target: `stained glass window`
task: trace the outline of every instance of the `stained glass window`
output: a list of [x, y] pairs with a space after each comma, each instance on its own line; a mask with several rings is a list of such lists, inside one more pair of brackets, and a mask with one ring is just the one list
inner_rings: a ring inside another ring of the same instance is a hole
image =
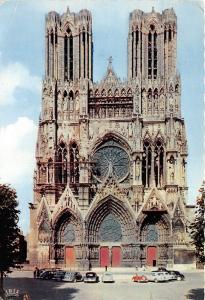
[[124, 180], [127, 175], [129, 171], [129, 157], [126, 151], [113, 141], [109, 141], [101, 146], [95, 153], [93, 157], [94, 166], [93, 169], [93, 173], [99, 180], [103, 180], [108, 174], [110, 172], [112, 172], [115, 177], [119, 180]]
[[75, 241], [75, 226], [71, 223], [66, 223], [60, 231], [60, 236], [59, 236], [61, 244], [62, 243], [71, 243]]
[[100, 241], [109, 242], [114, 242], [121, 241], [122, 237], [122, 233], [121, 226], [118, 220], [111, 214], [109, 214], [103, 221], [100, 226], [98, 234], [98, 237]]
[[149, 242], [157, 242], [158, 240], [158, 232], [156, 226], [153, 224], [149, 224], [147, 228], [147, 236], [146, 241]]

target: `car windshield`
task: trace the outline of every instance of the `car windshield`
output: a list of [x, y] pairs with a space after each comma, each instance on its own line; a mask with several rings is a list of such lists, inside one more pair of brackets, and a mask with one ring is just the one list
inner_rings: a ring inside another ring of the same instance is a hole
[[95, 273], [86, 273], [86, 277], [95, 277]]

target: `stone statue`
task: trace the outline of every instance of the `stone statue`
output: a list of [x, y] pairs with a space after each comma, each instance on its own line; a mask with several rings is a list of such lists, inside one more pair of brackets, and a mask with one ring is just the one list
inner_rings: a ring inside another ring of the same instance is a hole
[[140, 163], [139, 159], [136, 160], [135, 169], [135, 175], [137, 180], [139, 180], [140, 176]]

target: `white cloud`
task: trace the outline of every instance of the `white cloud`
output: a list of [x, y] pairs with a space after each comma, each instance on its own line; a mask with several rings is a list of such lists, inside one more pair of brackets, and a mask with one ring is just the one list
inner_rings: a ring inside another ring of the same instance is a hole
[[15, 101], [15, 94], [18, 89], [23, 89], [39, 93], [40, 91], [41, 84], [41, 80], [40, 78], [36, 76], [32, 76], [27, 68], [21, 64], [17, 62], [9, 64], [6, 66], [1, 66], [0, 71], [0, 105], [6, 105]]
[[28, 178], [32, 179], [35, 157], [34, 153], [35, 151], [36, 136], [37, 132], [37, 127], [32, 120], [26, 117], [21, 117], [14, 123], [0, 128], [0, 182], [5, 183], [14, 184], [14, 185], [23, 183], [24, 181], [28, 182]]

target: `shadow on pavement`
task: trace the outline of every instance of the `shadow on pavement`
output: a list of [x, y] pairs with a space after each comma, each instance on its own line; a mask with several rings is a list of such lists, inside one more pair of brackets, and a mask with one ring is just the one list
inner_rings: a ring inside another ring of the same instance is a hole
[[28, 293], [30, 297], [30, 300], [70, 300], [75, 299], [77, 293], [78, 293], [79, 289], [75, 288], [78, 283], [73, 283], [74, 287], [67, 287], [67, 284], [50, 280], [43, 280], [21, 277], [23, 278], [6, 278], [4, 282], [4, 289], [17, 289], [22, 293]]
[[204, 289], [202, 288], [198, 288], [200, 289], [193, 289], [189, 290], [188, 294], [186, 295], [186, 299], [197, 300], [204, 300]]

